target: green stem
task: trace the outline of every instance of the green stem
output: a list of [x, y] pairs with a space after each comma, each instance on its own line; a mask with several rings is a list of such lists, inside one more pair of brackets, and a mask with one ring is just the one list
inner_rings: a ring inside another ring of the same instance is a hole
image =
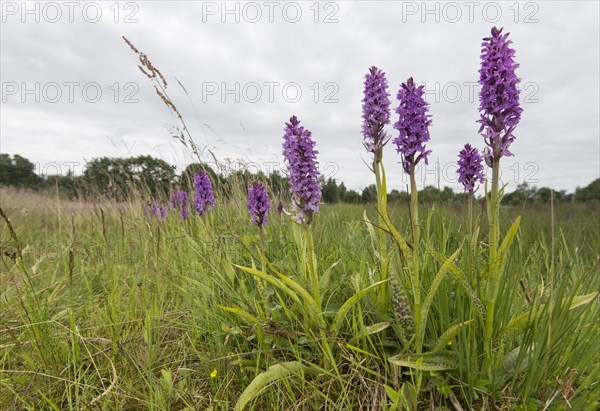
[[494, 159], [492, 170], [492, 185], [491, 192], [489, 196], [490, 205], [489, 209], [491, 214], [488, 216], [489, 222], [489, 273], [487, 289], [486, 306], [487, 304], [486, 329], [484, 344], [485, 356], [487, 367], [490, 366], [491, 345], [493, 332], [495, 303], [497, 291], [499, 275], [498, 270], [497, 257], [499, 238], [499, 202], [498, 198], [499, 194], [499, 159]]
[[496, 256], [497, 256], [499, 237], [499, 206], [498, 202], [499, 170], [499, 161], [494, 161], [492, 172], [492, 186], [490, 196], [492, 214], [489, 217], [490, 232], [489, 237], [489, 252], [491, 262], [495, 262]]
[[[415, 320], [417, 331], [419, 336], [421, 328], [424, 326], [421, 322], [421, 294], [420, 275], [419, 258], [420, 228], [418, 214], [418, 192], [416, 184], [415, 171], [415, 165], [411, 163], [410, 170], [411, 198], [411, 213], [410, 215], [412, 228], [413, 246], [413, 256], [412, 260], [413, 266], [412, 283], [415, 305]], [[416, 348], [417, 355], [422, 352], [422, 341], [417, 341]]]
[[320, 292], [319, 288], [319, 282], [318, 277], [316, 271], [315, 254], [314, 243], [310, 224], [304, 224], [305, 234], [307, 249], [307, 265], [309, 276], [312, 286], [313, 296], [319, 308], [321, 308]]
[[[380, 281], [384, 281], [388, 279], [388, 265], [385, 263], [387, 259], [386, 234], [385, 230], [383, 228], [386, 224], [384, 217], [387, 205], [387, 191], [382, 188], [386, 186], [382, 180], [385, 176], [381, 173], [381, 159], [375, 159], [373, 165], [376, 178], [376, 183], [378, 207], [378, 217], [379, 227], [378, 231], [379, 237], [379, 252], [381, 260], [380, 263]], [[390, 288], [388, 282], [384, 282], [380, 287], [377, 304], [380, 313], [385, 314], [387, 313], [391, 297], [390, 294]]]
[[468, 191], [467, 214], [467, 228], [468, 234], [467, 243], [468, 247], [467, 252], [467, 271], [470, 279], [473, 280], [472, 275], [473, 275], [472, 264], [472, 255], [474, 239], [473, 238], [473, 220], [472, 216], [473, 210], [473, 191]]
[[[381, 217], [382, 215], [384, 221], [387, 226], [390, 233], [396, 242], [399, 248], [400, 255], [403, 260], [407, 261], [407, 266], [411, 264], [413, 252], [404, 238], [393, 225], [387, 213], [386, 207], [383, 207], [380, 211]], [[386, 177], [384, 165], [380, 164], [381, 177], [382, 191], [386, 192]]]
[[264, 229], [262, 225], [259, 226], [260, 243], [261, 261], [261, 265], [262, 271], [266, 273], [266, 261], [265, 248]]
[[[265, 241], [264, 236], [264, 230], [263, 225], [259, 226], [260, 246], [261, 264], [261, 268], [262, 272], [267, 273], [266, 266]], [[263, 303], [266, 304], [268, 303], [268, 299], [265, 290], [265, 284], [261, 278], [255, 278], [256, 283], [259, 294]]]
[[469, 191], [468, 196], [467, 218], [467, 223], [469, 238], [470, 243], [472, 243], [473, 231], [473, 220], [472, 216], [473, 212], [473, 191]]

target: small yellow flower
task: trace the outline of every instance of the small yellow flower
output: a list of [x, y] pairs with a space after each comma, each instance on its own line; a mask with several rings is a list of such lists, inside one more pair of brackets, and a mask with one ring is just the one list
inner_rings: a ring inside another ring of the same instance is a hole
[[213, 378], [215, 378], [217, 375], [217, 370], [215, 369], [210, 373], [210, 377]]
[[447, 344], [448, 347], [451, 347], [452, 345], [452, 341], [448, 341]]

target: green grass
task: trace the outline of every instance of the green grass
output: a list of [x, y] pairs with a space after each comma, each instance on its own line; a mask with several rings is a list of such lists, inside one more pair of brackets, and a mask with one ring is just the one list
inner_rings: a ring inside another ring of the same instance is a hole
[[[445, 371], [424, 371], [420, 393], [410, 392], [416, 381], [409, 368], [392, 365], [387, 358], [407, 351], [398, 337], [393, 312], [380, 313], [376, 306], [376, 288], [367, 292], [350, 307], [335, 330], [335, 316], [351, 296], [378, 281], [379, 276], [372, 241], [363, 218], [364, 205], [323, 205], [313, 227], [323, 314], [312, 316], [305, 299], [297, 292], [285, 293], [278, 278], [273, 285], [234, 266], [260, 267], [258, 228], [250, 225], [241, 194], [207, 214], [184, 222], [172, 213], [164, 223], [147, 217], [139, 204], [74, 203], [3, 189], [1, 206], [16, 231], [18, 246], [3, 220], [0, 238], [3, 253], [0, 275], [0, 409], [231, 410], [257, 375], [277, 364], [285, 364], [258, 378], [271, 378], [267, 387], [248, 402], [246, 409], [265, 410], [364, 409], [389, 410], [418, 396], [418, 409], [454, 409], [457, 402], [465, 409], [553, 409], [594, 410], [600, 401], [598, 298], [570, 310], [574, 297], [599, 291], [600, 215], [597, 205], [561, 205], [555, 210], [556, 226], [552, 237], [550, 208], [535, 206], [501, 208], [502, 237], [519, 214], [523, 220], [509, 255], [496, 309], [493, 380], [486, 380], [480, 373], [484, 329], [477, 318], [472, 301], [450, 274], [440, 282], [427, 318], [423, 352], [430, 351], [449, 326], [473, 320], [448, 341], [443, 352], [454, 357], [459, 366]], [[459, 249], [465, 235], [466, 205], [452, 203], [421, 206], [423, 290], [428, 290], [443, 260]], [[301, 238], [295, 236], [290, 218], [274, 214], [266, 231], [266, 257], [274, 265], [267, 275], [275, 277], [275, 270], [310, 291], [309, 279], [303, 272]], [[475, 292], [486, 267], [487, 223], [483, 214], [480, 234], [469, 266], [464, 244], [454, 264], [466, 274]], [[390, 216], [401, 233], [411, 232], [406, 205], [389, 204]], [[511, 319], [538, 306], [528, 325], [518, 332], [501, 335]], [[377, 221], [376, 206], [367, 208], [370, 221]], [[23, 259], [8, 256], [20, 247]], [[325, 271], [332, 266], [327, 282]]]

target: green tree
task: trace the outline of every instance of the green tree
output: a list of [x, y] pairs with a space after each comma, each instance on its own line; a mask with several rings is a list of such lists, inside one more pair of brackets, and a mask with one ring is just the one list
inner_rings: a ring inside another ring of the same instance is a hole
[[347, 190], [347, 189], [343, 182], [342, 181], [338, 187], [338, 195], [339, 201], [344, 201], [346, 196]]
[[541, 187], [535, 192], [534, 199], [536, 202], [540, 202], [546, 204], [550, 203], [552, 195], [552, 191], [550, 188], [546, 187]]
[[273, 196], [278, 198], [282, 198], [289, 190], [289, 184], [287, 178], [283, 177], [276, 169], [268, 176], [267, 181], [268, 185]]
[[198, 170], [202, 169], [208, 174], [213, 186], [219, 186], [223, 184], [225, 180], [225, 178], [218, 174], [208, 165], [203, 164], [199, 163], [192, 163], [187, 166], [181, 174], [179, 183], [182, 188], [189, 190], [193, 190], [194, 177]]
[[323, 184], [322, 195], [323, 201], [327, 203], [335, 203], [339, 202], [340, 197], [339, 192], [339, 188], [338, 188], [336, 180], [330, 177], [324, 185]]
[[42, 180], [34, 171], [35, 165], [25, 158], [17, 154], [11, 156], [7, 154], [0, 154], [0, 184], [24, 187], [33, 187], [39, 184]]
[[512, 192], [505, 195], [502, 201], [503, 204], [516, 205], [523, 204], [525, 201], [533, 199], [537, 190], [535, 187], [529, 186], [527, 182], [518, 185], [515, 191]]
[[103, 195], [120, 200], [130, 199], [134, 194], [139, 193], [155, 198], [166, 197], [175, 178], [174, 167], [162, 160], [147, 156], [139, 156], [130, 158], [112, 158], [104, 157], [96, 159], [88, 163], [83, 175], [83, 181], [86, 187], [87, 194], [98, 195]]
[[361, 200], [362, 202], [367, 204], [372, 203], [377, 201], [377, 189], [375, 183], [364, 188], [361, 195]]
[[600, 177], [589, 184], [589, 185], [583, 188], [577, 188], [574, 195], [575, 201], [580, 202], [585, 202], [595, 200], [600, 202]]
[[347, 203], [356, 204], [357, 204], [362, 201], [361, 200], [361, 196], [357, 191], [353, 190], [347, 190], [345, 194], [343, 201]]
[[408, 202], [410, 199], [410, 195], [406, 192], [401, 192], [397, 189], [393, 189], [388, 195], [388, 202], [400, 202], [398, 201]]

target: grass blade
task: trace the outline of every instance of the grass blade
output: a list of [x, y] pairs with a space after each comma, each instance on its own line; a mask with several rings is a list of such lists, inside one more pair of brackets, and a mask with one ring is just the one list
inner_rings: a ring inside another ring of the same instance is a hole
[[303, 374], [311, 371], [311, 368], [303, 364], [299, 361], [291, 361], [283, 363], [277, 364], [270, 367], [265, 371], [256, 376], [250, 384], [248, 385], [239, 398], [235, 406], [235, 411], [242, 411], [250, 401], [251, 401], [267, 388], [267, 386], [274, 382], [288, 377], [295, 374]]
[[421, 354], [401, 354], [388, 358], [388, 361], [393, 364], [423, 371], [440, 371], [458, 368], [458, 357], [456, 353], [448, 351], [443, 351], [441, 352], [432, 352]]

